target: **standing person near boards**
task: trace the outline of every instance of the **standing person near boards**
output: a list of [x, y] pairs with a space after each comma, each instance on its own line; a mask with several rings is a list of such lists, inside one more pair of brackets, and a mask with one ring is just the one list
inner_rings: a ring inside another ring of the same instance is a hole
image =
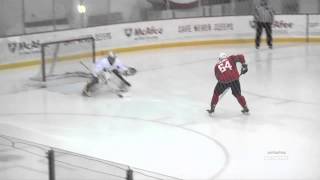
[[260, 0], [260, 5], [256, 6], [255, 10], [254, 11], [254, 18], [256, 30], [255, 45], [256, 49], [259, 49], [261, 40], [261, 37], [263, 29], [265, 29], [267, 38], [267, 43], [270, 49], [274, 48], [273, 47], [272, 40], [272, 26], [274, 19], [274, 13], [273, 9], [269, 6], [267, 0]]

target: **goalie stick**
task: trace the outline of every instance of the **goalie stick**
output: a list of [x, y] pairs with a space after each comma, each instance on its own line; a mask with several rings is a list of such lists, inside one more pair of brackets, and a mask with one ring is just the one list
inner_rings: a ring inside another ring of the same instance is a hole
[[[131, 84], [124, 78], [123, 78], [121, 74], [118, 74], [120, 73], [116, 70], [111, 71], [124, 83], [128, 86], [131, 87]], [[80, 63], [80, 64], [84, 66], [90, 73], [93, 77], [93, 74], [89, 68], [88, 69], [88, 65], [87, 67], [81, 60]]]
[[[90, 74], [90, 75], [94, 77], [94, 75], [91, 70], [86, 64], [81, 61], [80, 62], [80, 63], [83, 67], [87, 69]], [[121, 93], [113, 89], [110, 91], [115, 94], [120, 98], [121, 98], [125, 97], [121, 94], [123, 93]], [[131, 84], [130, 85], [131, 87]]]
[[113, 70], [112, 72], [125, 84], [130, 87], [131, 87], [131, 84], [124, 78], [122, 76], [117, 70]]

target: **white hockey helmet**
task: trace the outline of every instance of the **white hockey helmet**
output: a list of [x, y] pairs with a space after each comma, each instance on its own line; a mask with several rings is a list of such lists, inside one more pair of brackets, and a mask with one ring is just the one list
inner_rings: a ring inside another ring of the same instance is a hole
[[109, 51], [108, 54], [108, 56], [115, 58], [116, 56], [114, 52], [113, 51]]
[[219, 55], [218, 60], [220, 61], [227, 58], [227, 54], [223, 52], [222, 51]]

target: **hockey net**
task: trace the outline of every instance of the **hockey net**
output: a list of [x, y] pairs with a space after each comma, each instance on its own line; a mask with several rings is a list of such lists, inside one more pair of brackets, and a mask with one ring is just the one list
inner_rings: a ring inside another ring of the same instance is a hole
[[35, 76], [30, 79], [43, 82], [60, 79], [73, 78], [87, 78], [91, 76], [89, 70], [85, 67], [81, 61], [90, 61], [90, 65], [95, 62], [95, 39], [92, 37], [86, 37], [82, 38], [72, 39], [57, 41], [47, 42], [41, 44], [41, 61], [40, 70]]

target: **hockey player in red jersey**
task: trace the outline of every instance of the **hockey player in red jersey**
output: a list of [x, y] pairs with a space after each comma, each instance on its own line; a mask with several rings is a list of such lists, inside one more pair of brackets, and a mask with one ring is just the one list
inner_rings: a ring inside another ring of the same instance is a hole
[[211, 109], [207, 110], [210, 114], [214, 112], [217, 104], [219, 100], [219, 96], [226, 90], [229, 88], [231, 88], [233, 94], [243, 109], [242, 110], [243, 113], [248, 113], [249, 111], [244, 96], [241, 95], [241, 88], [239, 80], [240, 75], [237, 69], [236, 63], [238, 62], [242, 63], [241, 74], [245, 74], [248, 70], [247, 64], [245, 63], [245, 59], [243, 55], [242, 54], [236, 55], [227, 56], [225, 53], [220, 53], [218, 60], [219, 58], [219, 60], [215, 66], [214, 71], [215, 71], [215, 75], [218, 81], [214, 89], [214, 90], [211, 102]]

